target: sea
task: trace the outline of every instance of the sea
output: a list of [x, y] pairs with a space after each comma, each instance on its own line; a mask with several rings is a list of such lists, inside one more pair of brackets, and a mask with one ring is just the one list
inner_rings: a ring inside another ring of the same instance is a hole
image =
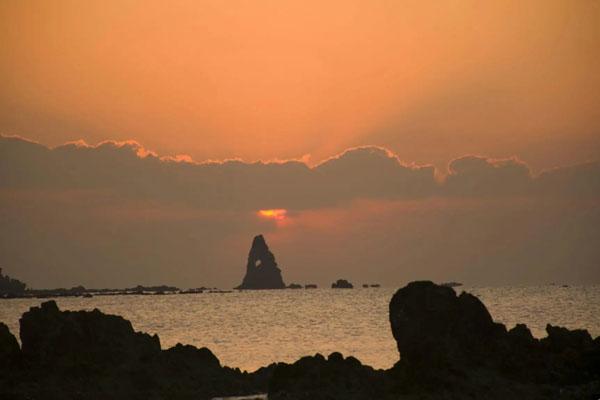
[[[274, 362], [293, 362], [304, 356], [319, 353], [326, 355], [336, 351], [346, 356], [352, 355], [365, 364], [384, 369], [391, 367], [400, 357], [389, 325], [388, 304], [396, 288], [380, 288], [276, 290], [164, 295], [95, 296], [91, 298], [75, 297], [63, 297], [55, 299], [60, 308], [66, 310], [90, 310], [97, 308], [106, 313], [120, 315], [131, 321], [135, 330], [159, 335], [163, 350], [180, 343], [209, 348], [219, 359], [222, 365], [253, 371]], [[456, 287], [457, 293], [463, 290], [473, 293], [483, 301], [494, 319], [512, 328], [516, 323], [526, 323], [536, 337], [544, 337], [546, 324], [558, 325], [570, 328], [585, 328], [595, 337], [600, 335], [600, 285], [570, 286], [543, 286], [514, 287]], [[20, 316], [30, 308], [47, 300], [37, 299], [0, 299], [0, 318], [18, 338]]]

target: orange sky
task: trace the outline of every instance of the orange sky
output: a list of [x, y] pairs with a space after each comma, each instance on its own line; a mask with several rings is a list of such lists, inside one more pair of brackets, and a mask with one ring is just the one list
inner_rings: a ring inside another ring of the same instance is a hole
[[240, 157], [249, 160], [310, 156], [313, 163], [352, 146], [372, 144], [389, 147], [407, 162], [432, 163], [442, 169], [450, 159], [472, 152], [494, 157], [518, 156], [537, 169], [600, 158], [600, 2], [584, 0], [495, 1], [445, 0], [434, 2], [398, 1], [132, 1], [3, 0], [0, 9], [0, 133], [21, 135], [52, 145], [80, 138], [90, 142], [133, 139], [162, 154], [189, 154], [196, 160]]

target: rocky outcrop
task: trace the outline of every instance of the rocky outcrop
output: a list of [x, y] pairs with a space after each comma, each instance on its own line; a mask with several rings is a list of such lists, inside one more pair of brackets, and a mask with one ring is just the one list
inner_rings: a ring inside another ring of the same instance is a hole
[[281, 275], [281, 271], [278, 267], [273, 254], [269, 249], [262, 235], [254, 237], [248, 257], [246, 272], [242, 284], [235, 289], [282, 289], [286, 287]]
[[37, 307], [33, 307], [20, 318], [20, 333], [23, 357], [38, 365], [68, 368], [72, 366], [85, 364], [100, 368], [128, 363], [135, 363], [151, 359], [158, 356], [161, 350], [158, 336], [135, 332], [130, 322], [119, 316], [104, 314], [97, 309], [90, 311], [60, 311], [54, 301], [48, 301]]
[[390, 390], [388, 380], [384, 371], [374, 369], [368, 366], [362, 365], [360, 361], [353, 357], [344, 358], [341, 353], [333, 353], [326, 359], [320, 354], [310, 357], [304, 357], [292, 364], [278, 364], [269, 383], [269, 400], [275, 400], [284, 399], [288, 400], [329, 399], [383, 399]]
[[225, 395], [238, 395], [265, 392], [273, 368], [266, 368], [252, 374], [221, 366], [218, 360], [208, 348], [179, 345], [166, 350], [161, 350], [158, 336], [134, 331], [130, 322], [118, 316], [104, 314], [98, 310], [88, 311], [60, 311], [54, 301], [49, 301], [24, 313], [20, 321], [21, 348], [5, 326], [0, 323], [0, 366], [7, 366], [7, 372], [0, 374], [0, 398], [93, 399], [103, 398], [120, 399], [166, 398], [173, 399], [205, 399]]
[[[445, 386], [454, 387], [458, 390], [478, 393], [480, 397], [495, 398], [517, 395], [523, 398], [559, 398], [582, 398], [582, 393], [592, 393], [600, 389], [600, 339], [593, 340], [587, 331], [547, 326], [548, 337], [539, 340], [534, 338], [526, 326], [520, 323], [508, 331], [504, 325], [493, 321], [485, 306], [477, 297], [464, 292], [457, 296], [453, 289], [424, 281], [412, 283], [397, 291], [390, 302], [389, 315], [392, 330], [401, 358], [395, 369], [407, 371], [420, 384], [434, 389]], [[573, 397], [569, 397], [569, 390], [573, 391]], [[505, 392], [511, 387], [512, 392]]]
[[336, 282], [332, 283], [331, 288], [340, 289], [352, 289], [353, 287], [352, 283], [344, 279], [338, 279]]
[[0, 268], [0, 297], [18, 297], [24, 293], [26, 288], [26, 284], [16, 279], [10, 277], [2, 274], [2, 268]]
[[218, 396], [246, 395], [268, 391], [272, 400], [331, 399], [431, 399], [600, 399], [600, 338], [593, 339], [587, 331], [547, 326], [547, 337], [536, 340], [525, 325], [519, 324], [509, 330], [494, 321], [481, 301], [469, 293], [456, 294], [453, 289], [428, 282], [413, 282], [396, 292], [390, 303], [390, 323], [401, 357], [394, 367], [388, 370], [375, 370], [354, 358], [333, 353], [326, 359], [320, 355], [305, 357], [292, 364], [274, 364], [251, 373], [224, 367], [209, 349], [180, 344], [162, 351], [158, 337], [135, 331], [130, 322], [118, 316], [106, 315], [99, 311], [61, 311], [53, 301], [32, 308], [21, 317], [21, 348], [6, 326], [0, 322], [0, 398], [30, 399], [147, 399], [207, 399]]

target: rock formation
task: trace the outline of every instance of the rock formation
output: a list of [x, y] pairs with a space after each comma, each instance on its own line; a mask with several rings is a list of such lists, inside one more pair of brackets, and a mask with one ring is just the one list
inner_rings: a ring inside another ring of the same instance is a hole
[[269, 249], [262, 235], [254, 237], [248, 257], [246, 272], [242, 284], [235, 289], [282, 289], [286, 287], [281, 275], [281, 271], [278, 267], [273, 254]]
[[21, 347], [5, 325], [0, 322], [0, 398], [15, 399], [162, 399], [200, 399], [268, 392], [270, 400], [344, 399], [348, 400], [521, 399], [600, 399], [600, 338], [593, 339], [586, 330], [573, 330], [547, 325], [547, 337], [536, 340], [525, 325], [519, 324], [509, 330], [494, 321], [481, 301], [471, 294], [463, 293], [457, 296], [453, 289], [428, 282], [413, 282], [396, 292], [390, 303], [390, 324], [401, 358], [390, 370], [375, 370], [356, 359], [333, 352], [327, 359], [320, 355], [304, 357], [292, 364], [279, 363], [248, 373], [222, 366], [209, 349], [180, 344], [162, 351], [158, 337], [134, 331], [130, 322], [118, 316], [106, 315], [99, 311], [61, 311], [53, 301], [32, 308], [21, 317]]
[[15, 297], [23, 294], [26, 288], [26, 284], [16, 279], [14, 279], [8, 276], [3, 275], [1, 267], [0, 269], [0, 296], [5, 297]]
[[481, 398], [519, 397], [524, 398], [587, 398], [594, 393], [600, 393], [600, 337], [593, 340], [587, 331], [547, 326], [548, 337], [539, 340], [534, 338], [528, 328], [522, 323], [507, 331], [504, 325], [493, 321], [487, 309], [477, 297], [464, 292], [457, 296], [452, 288], [437, 285], [427, 281], [412, 283], [397, 291], [390, 302], [389, 315], [393, 335], [396, 340], [401, 357], [396, 369], [406, 369], [418, 382], [438, 388], [444, 385], [452, 385], [457, 391], [464, 390], [478, 393]]
[[338, 279], [336, 282], [332, 283], [331, 288], [342, 289], [352, 289], [353, 287], [352, 283], [344, 279]]
[[54, 301], [49, 301], [24, 313], [20, 321], [21, 349], [4, 324], [0, 324], [0, 398], [30, 399], [97, 399], [101, 398], [120, 399], [166, 398], [171, 399], [207, 399], [224, 395], [231, 396], [265, 392], [272, 368], [264, 368], [252, 374], [221, 366], [219, 361], [209, 349], [179, 344], [167, 350], [161, 350], [158, 336], [134, 331], [130, 322], [119, 316], [107, 315], [98, 310], [73, 312], [59, 310]]

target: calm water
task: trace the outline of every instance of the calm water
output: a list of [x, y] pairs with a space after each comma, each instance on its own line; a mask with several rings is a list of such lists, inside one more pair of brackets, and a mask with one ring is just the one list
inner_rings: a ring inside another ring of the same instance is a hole
[[[293, 362], [302, 356], [319, 352], [326, 355], [334, 351], [357, 357], [364, 363], [379, 368], [389, 368], [399, 359], [388, 321], [388, 303], [395, 290], [390, 288], [339, 290], [324, 289], [268, 291], [156, 296], [98, 296], [91, 298], [56, 298], [59, 308], [73, 310], [98, 308], [107, 313], [122, 315], [131, 321], [136, 330], [159, 334], [163, 349], [172, 346], [178, 342], [211, 348], [224, 365], [252, 370], [275, 361]], [[526, 322], [535, 336], [544, 337], [546, 323], [574, 328], [587, 328], [594, 337], [600, 335], [600, 285], [564, 288], [555, 286], [527, 287], [464, 288], [480, 297], [496, 320], [505, 323], [510, 328], [518, 322]], [[0, 320], [8, 325], [13, 334], [18, 334], [18, 320], [21, 314], [42, 301], [38, 299], [0, 300]]]

